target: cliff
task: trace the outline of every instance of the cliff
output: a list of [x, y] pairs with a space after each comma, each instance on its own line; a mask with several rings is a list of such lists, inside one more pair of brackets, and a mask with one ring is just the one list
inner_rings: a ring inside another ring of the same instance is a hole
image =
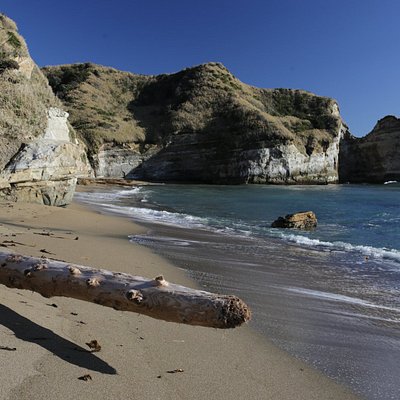
[[346, 134], [340, 146], [340, 152], [339, 169], [341, 182], [362, 183], [382, 183], [386, 181], [395, 180], [400, 181], [400, 119], [393, 116], [386, 116], [380, 120], [369, 134], [362, 138], [356, 138], [348, 134]]
[[84, 147], [77, 140], [74, 132], [67, 122], [67, 113], [61, 110], [61, 103], [54, 95], [45, 76], [30, 57], [25, 41], [19, 34], [15, 23], [0, 13], [0, 181], [0, 198], [12, 200], [31, 201], [52, 205], [65, 205], [71, 200], [74, 190], [77, 176], [89, 174], [87, 159]]
[[337, 103], [332, 99], [318, 96], [302, 90], [276, 89], [259, 89], [240, 82], [220, 63], [210, 63], [186, 69], [174, 74], [154, 76], [137, 75], [97, 65], [88, 63], [43, 68], [52, 88], [70, 114], [70, 121], [80, 137], [87, 145], [89, 158], [97, 177], [132, 177], [156, 181], [182, 181], [216, 183], [277, 183], [281, 184], [312, 183], [333, 183], [338, 181], [338, 153], [340, 139], [347, 130], [340, 116]]
[[[300, 90], [255, 88], [236, 79], [221, 63], [209, 63], [189, 68], [176, 73], [153, 76], [139, 75], [89, 63], [47, 67], [41, 71], [30, 57], [25, 41], [19, 34], [15, 23], [0, 13], [0, 198], [39, 202], [52, 205], [65, 205], [72, 199], [77, 177], [94, 175], [98, 177], [133, 178], [154, 181], [174, 181], [230, 184], [241, 183], [320, 184], [342, 182], [364, 182], [381, 183], [388, 180], [400, 180], [400, 120], [392, 115], [381, 119], [370, 134], [361, 139], [351, 136], [341, 118], [337, 103], [332, 99]], [[69, 113], [71, 125], [67, 120]]]

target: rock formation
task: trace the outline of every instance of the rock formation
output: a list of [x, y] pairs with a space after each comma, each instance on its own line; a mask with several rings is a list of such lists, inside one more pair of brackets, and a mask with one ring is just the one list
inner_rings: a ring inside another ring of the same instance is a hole
[[44, 68], [45, 72], [53, 89], [71, 115], [71, 123], [87, 146], [89, 159], [98, 177], [125, 177], [156, 181], [182, 181], [232, 184], [237, 183], [317, 184], [334, 183], [338, 181], [338, 160], [339, 142], [347, 130], [340, 116], [337, 103], [330, 98], [320, 97], [305, 91], [284, 89], [260, 89], [244, 84], [234, 77], [221, 63], [210, 63], [186, 69], [175, 74], [154, 76], [137, 75], [88, 63]]
[[381, 183], [392, 180], [400, 181], [400, 119], [393, 116], [386, 116], [377, 122], [373, 130], [365, 137], [359, 138], [346, 134], [340, 146], [340, 152], [339, 169], [341, 182], [362, 183]]
[[292, 228], [306, 230], [310, 230], [316, 228], [317, 224], [317, 219], [315, 213], [311, 211], [302, 211], [293, 214], [289, 214], [284, 217], [280, 217], [271, 224], [271, 227], [276, 228]]
[[78, 177], [88, 175], [88, 164], [85, 151], [83, 147], [71, 141], [69, 137], [69, 129], [67, 123], [68, 113], [53, 107], [48, 110], [48, 124], [44, 134], [29, 143], [22, 146], [17, 154], [13, 157], [0, 174], [0, 189], [9, 199], [30, 202], [37, 202], [49, 205], [61, 206], [69, 203], [72, 199]]
[[72, 199], [77, 176], [87, 176], [90, 172], [84, 147], [77, 139], [73, 130], [67, 123], [67, 113], [61, 110], [61, 103], [54, 95], [44, 75], [31, 58], [24, 40], [18, 33], [15, 23], [4, 15], [0, 15], [0, 182], [0, 198], [23, 201], [33, 201], [50, 205], [65, 205]]
[[[342, 182], [381, 182], [400, 179], [400, 120], [392, 116], [383, 117], [369, 135], [360, 139], [353, 137], [341, 119], [337, 103], [332, 99], [318, 96], [302, 90], [256, 88], [243, 83], [236, 78], [220, 63], [207, 63], [172, 74], [153, 76], [138, 75], [88, 63], [43, 68], [49, 82], [31, 58], [25, 43], [12, 20], [0, 14], [0, 198], [41, 202], [46, 204], [65, 205], [71, 200], [77, 177], [93, 176], [108, 178], [131, 178], [154, 181], [171, 181], [233, 184], [240, 183], [319, 184]], [[63, 108], [69, 112], [71, 125]]]

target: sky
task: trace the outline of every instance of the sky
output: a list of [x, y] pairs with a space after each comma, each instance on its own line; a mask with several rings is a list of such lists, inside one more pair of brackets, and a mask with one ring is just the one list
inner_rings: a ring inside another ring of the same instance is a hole
[[32, 57], [41, 66], [85, 62], [92, 62], [140, 74], [172, 73], [191, 66], [211, 61], [222, 62], [234, 75], [247, 84], [265, 88], [291, 88], [307, 90], [320, 95], [334, 98], [338, 101], [342, 116], [354, 136], [363, 136], [372, 130], [378, 119], [390, 114], [400, 117], [400, 22], [400, 0], [212, 0], [70, 0], [66, 1], [34, 0], [0, 0], [0, 11], [16, 21], [20, 32], [26, 40]]

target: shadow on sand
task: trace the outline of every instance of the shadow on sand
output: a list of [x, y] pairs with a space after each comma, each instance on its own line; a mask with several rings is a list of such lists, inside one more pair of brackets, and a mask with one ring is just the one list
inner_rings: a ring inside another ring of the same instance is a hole
[[16, 337], [23, 340], [37, 344], [67, 362], [86, 369], [106, 374], [117, 374], [117, 372], [113, 367], [90, 352], [76, 344], [58, 335], [52, 331], [39, 325], [24, 317], [7, 307], [0, 304], [0, 324], [14, 332]]

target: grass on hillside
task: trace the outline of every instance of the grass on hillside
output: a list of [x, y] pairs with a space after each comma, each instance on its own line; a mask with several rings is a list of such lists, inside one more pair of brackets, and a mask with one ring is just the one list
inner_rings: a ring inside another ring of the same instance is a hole
[[55, 97], [46, 79], [40, 69], [35, 66], [32, 72], [30, 79], [19, 71], [19, 65], [17, 60], [29, 57], [28, 51], [25, 42], [16, 30], [15, 23], [3, 15], [0, 15], [0, 136], [2, 140], [2, 145], [0, 149], [0, 168], [3, 168], [6, 163], [18, 150], [21, 145], [44, 132], [47, 121], [47, 111], [50, 106], [60, 106], [61, 102]]
[[337, 132], [339, 120], [328, 111], [334, 103], [332, 99], [317, 96], [301, 90], [277, 89], [259, 89], [240, 82], [220, 63], [210, 63], [187, 69], [174, 74], [154, 76], [136, 75], [88, 63], [45, 68], [45, 72], [55, 92], [64, 103], [71, 114], [71, 122], [88, 145], [92, 155], [96, 154], [101, 146], [107, 143], [122, 144], [127, 143], [164, 145], [176, 135], [183, 133], [195, 133], [204, 135], [221, 144], [221, 149], [231, 146], [252, 146], [256, 141], [265, 146], [292, 142], [303, 152], [309, 154], [315, 150], [325, 149]]

